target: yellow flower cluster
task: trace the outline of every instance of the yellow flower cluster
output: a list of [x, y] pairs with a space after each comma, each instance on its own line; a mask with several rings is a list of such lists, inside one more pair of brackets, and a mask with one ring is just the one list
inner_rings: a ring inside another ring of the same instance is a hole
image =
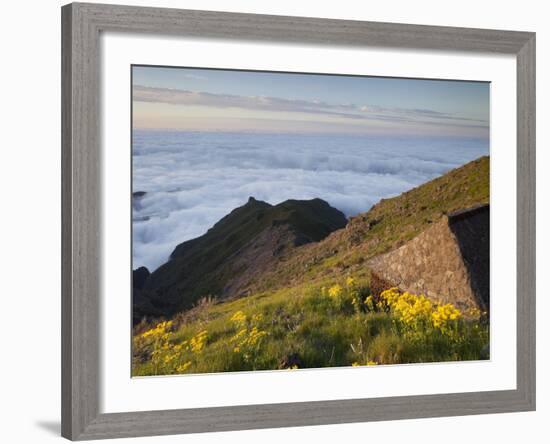
[[362, 302], [360, 294], [360, 289], [357, 284], [357, 281], [352, 276], [348, 276], [345, 281], [345, 285], [336, 284], [328, 288], [324, 287], [321, 288], [321, 295], [324, 297], [328, 296], [332, 302], [338, 309], [342, 309], [346, 306], [351, 305], [358, 314], [362, 309]]
[[461, 317], [461, 312], [451, 304], [447, 304], [443, 305], [439, 305], [431, 314], [432, 323], [435, 328], [439, 328], [443, 330], [448, 326], [449, 321], [455, 321]]
[[249, 361], [255, 357], [261, 344], [263, 338], [267, 335], [266, 331], [260, 329], [259, 325], [263, 319], [262, 314], [258, 313], [249, 318], [241, 311], [236, 311], [230, 319], [234, 323], [238, 330], [230, 340], [233, 345], [233, 353], [241, 353], [245, 361]]
[[380, 301], [381, 303], [386, 305], [391, 308], [392, 308], [399, 298], [401, 294], [398, 289], [399, 288], [395, 287], [383, 291], [380, 295]]
[[136, 340], [135, 346], [148, 347], [152, 348], [151, 355], [151, 362], [153, 366], [153, 374], [161, 374], [182, 373], [186, 371], [191, 367], [193, 355], [201, 353], [206, 345], [208, 338], [208, 332], [205, 330], [200, 331], [189, 340], [185, 340], [175, 343], [176, 338], [172, 330], [173, 326], [173, 321], [164, 321], [141, 334]]
[[[452, 304], [434, 304], [427, 298], [423, 295], [416, 295], [408, 292], [400, 293], [397, 288], [392, 288], [382, 292], [380, 296], [380, 300], [379, 304], [393, 311], [406, 326], [416, 326], [418, 322], [430, 322], [432, 326], [444, 333], [449, 333], [452, 322], [460, 319], [462, 315], [461, 311]], [[365, 304], [374, 303], [372, 299], [367, 298]]]
[[413, 325], [420, 319], [430, 316], [432, 312], [432, 302], [423, 295], [416, 295], [406, 292], [397, 299], [393, 305], [393, 309], [400, 318], [401, 321], [408, 325]]
[[336, 284], [328, 289], [328, 294], [332, 299], [336, 301], [337, 300], [340, 298], [343, 292], [343, 291], [342, 287], [338, 284]]
[[167, 333], [172, 327], [174, 322], [170, 321], [165, 321], [158, 324], [153, 328], [148, 330], [141, 334], [142, 339], [153, 338], [157, 338], [161, 337]]
[[356, 313], [360, 313], [362, 311], [362, 307], [363, 303], [362, 304], [361, 295], [356, 281], [352, 276], [347, 276], [346, 283], [348, 295], [351, 300], [351, 303]]
[[202, 330], [190, 340], [190, 347], [192, 352], [197, 353], [201, 353], [206, 343], [208, 337], [208, 333], [206, 330]]
[[190, 367], [192, 363], [191, 361], [187, 361], [187, 362], [181, 364], [176, 367], [176, 371], [179, 373], [183, 373]]
[[230, 319], [230, 321], [231, 321], [238, 325], [245, 325], [247, 321], [247, 317], [246, 316], [243, 312], [239, 310], [240, 311], [235, 312]]
[[371, 366], [375, 366], [379, 364], [375, 361], [369, 360], [365, 363], [367, 364], [361, 364], [358, 362], [353, 362], [352, 365], [353, 367], [364, 366], [362, 365]]
[[233, 338], [233, 342], [237, 344], [234, 349], [234, 352], [239, 352], [242, 348], [247, 347], [253, 347], [259, 344], [262, 338], [267, 335], [267, 332], [260, 330], [255, 326], [250, 329], [243, 329], [238, 332]]

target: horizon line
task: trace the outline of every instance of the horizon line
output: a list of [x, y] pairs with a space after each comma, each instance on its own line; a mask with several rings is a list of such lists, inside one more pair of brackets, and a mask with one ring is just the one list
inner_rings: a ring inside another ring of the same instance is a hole
[[132, 127], [130, 132], [162, 132], [166, 133], [170, 132], [175, 133], [198, 133], [237, 134], [264, 135], [331, 135], [354, 136], [376, 136], [385, 137], [383, 136], [406, 138], [404, 137], [426, 138], [467, 139], [486, 140], [490, 141], [490, 136], [458, 135], [432, 134], [404, 133], [397, 133], [397, 134], [377, 132], [363, 132], [325, 131], [289, 131], [247, 130], [211, 129], [213, 130], [197, 129], [167, 128], [154, 128]]

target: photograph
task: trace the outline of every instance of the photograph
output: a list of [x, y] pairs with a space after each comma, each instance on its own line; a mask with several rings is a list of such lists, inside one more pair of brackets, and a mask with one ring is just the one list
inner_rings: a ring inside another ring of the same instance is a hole
[[402, 78], [335, 74], [252, 71], [191, 67], [131, 65], [131, 138], [132, 326], [132, 377], [231, 372], [272, 371], [489, 360], [490, 348], [490, 82], [443, 79]]

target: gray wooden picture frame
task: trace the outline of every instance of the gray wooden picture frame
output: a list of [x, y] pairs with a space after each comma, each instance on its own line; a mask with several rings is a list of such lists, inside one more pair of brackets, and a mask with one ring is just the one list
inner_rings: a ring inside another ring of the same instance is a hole
[[[62, 436], [74, 440], [283, 427], [535, 410], [535, 33], [325, 19], [74, 3], [62, 7]], [[116, 413], [99, 412], [100, 256], [100, 181], [102, 166], [100, 156], [100, 33], [106, 31], [269, 41], [308, 43], [336, 46], [406, 48], [511, 54], [517, 59], [517, 388], [513, 390], [277, 404]]]

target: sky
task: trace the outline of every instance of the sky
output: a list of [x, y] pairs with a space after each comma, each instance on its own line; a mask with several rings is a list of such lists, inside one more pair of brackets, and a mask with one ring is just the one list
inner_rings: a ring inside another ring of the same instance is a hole
[[432, 80], [267, 72], [137, 66], [132, 67], [133, 100], [133, 129], [221, 132], [298, 133], [321, 133], [471, 137], [489, 139], [489, 83], [445, 80]]
[[490, 87], [489, 83], [349, 76], [133, 66], [133, 114], [132, 163], [133, 190], [146, 193], [133, 201], [133, 268], [143, 265], [153, 270], [166, 261], [177, 244], [201, 235], [235, 208], [245, 204], [250, 196], [274, 205], [288, 199], [323, 199], [349, 217], [367, 210], [380, 199], [397, 195], [489, 152], [489, 101]]

